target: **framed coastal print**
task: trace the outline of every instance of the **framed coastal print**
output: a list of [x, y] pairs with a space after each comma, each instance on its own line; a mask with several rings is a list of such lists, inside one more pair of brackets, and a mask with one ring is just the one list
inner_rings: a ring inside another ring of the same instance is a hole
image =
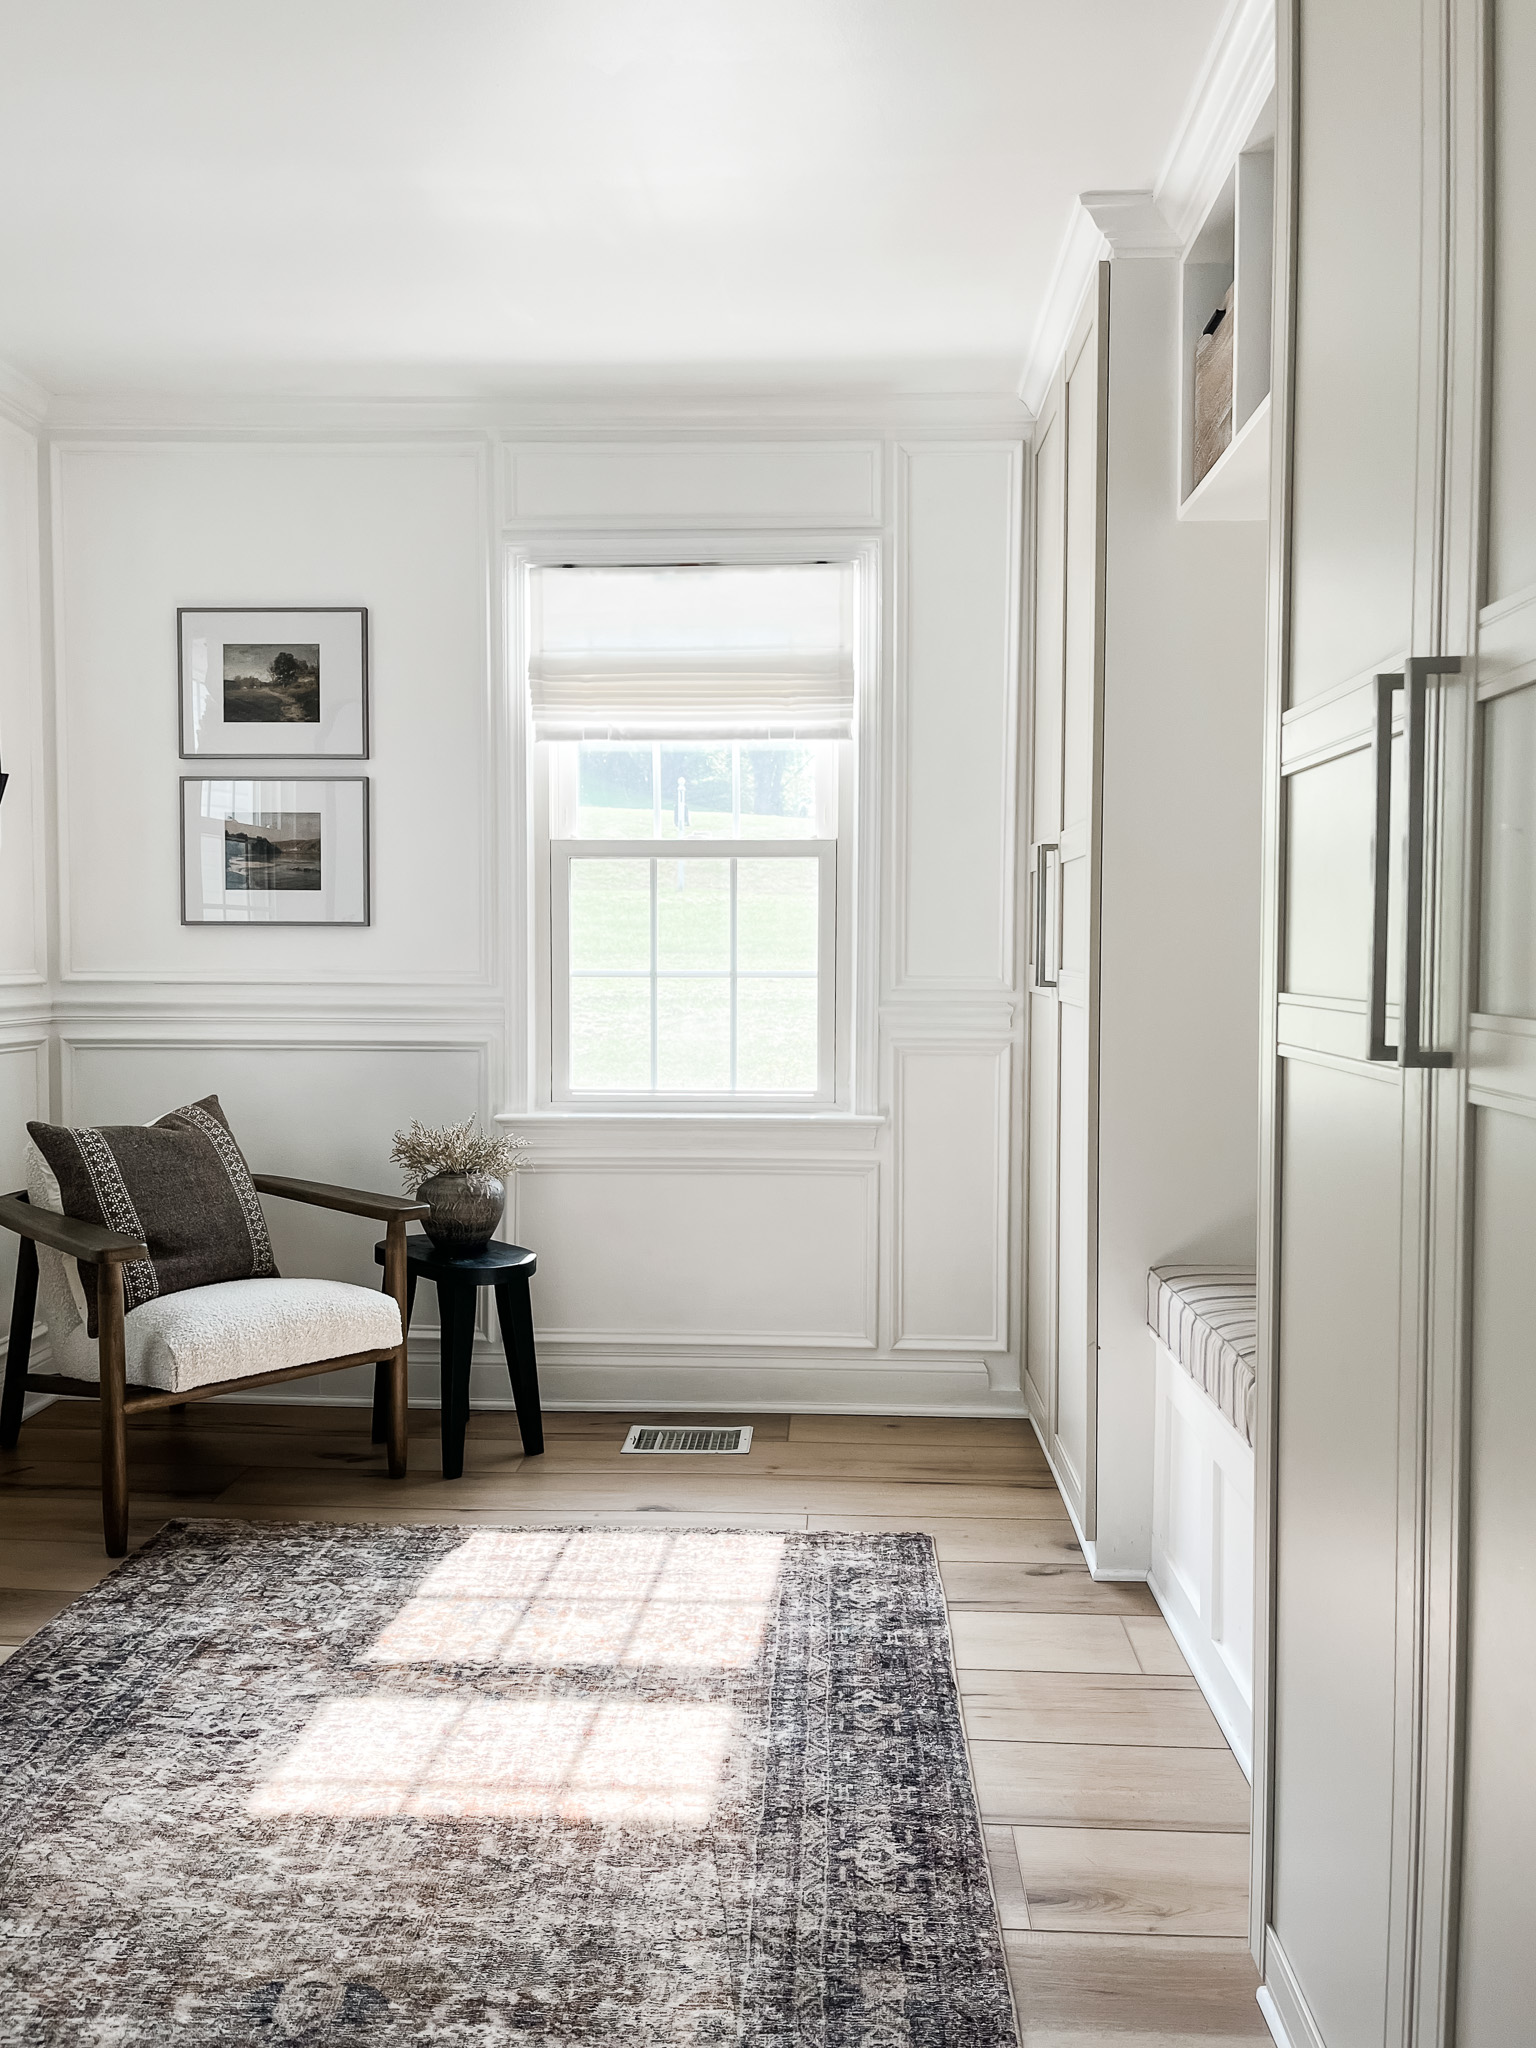
[[219, 777], [182, 777], [182, 920], [184, 924], [366, 925], [370, 922], [368, 781], [366, 777]]
[[182, 758], [364, 759], [368, 752], [367, 609], [182, 608], [177, 615]]

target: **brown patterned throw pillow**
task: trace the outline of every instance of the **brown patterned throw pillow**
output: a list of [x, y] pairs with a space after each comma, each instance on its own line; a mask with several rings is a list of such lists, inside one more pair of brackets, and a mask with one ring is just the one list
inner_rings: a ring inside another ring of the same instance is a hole
[[[58, 1181], [64, 1214], [145, 1241], [150, 1258], [123, 1264], [124, 1308], [130, 1310], [157, 1296], [223, 1281], [277, 1276], [266, 1221], [246, 1163], [215, 1095], [167, 1114], [153, 1124], [80, 1129], [30, 1122], [27, 1129]], [[78, 1262], [89, 1311], [88, 1335], [98, 1336], [95, 1265]]]

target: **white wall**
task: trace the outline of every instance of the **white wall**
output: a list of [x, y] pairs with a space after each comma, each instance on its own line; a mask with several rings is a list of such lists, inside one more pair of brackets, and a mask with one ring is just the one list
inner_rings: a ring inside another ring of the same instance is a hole
[[1263, 523], [1179, 522], [1174, 508], [1178, 473], [1177, 262], [1149, 258], [1116, 260], [1111, 279], [1110, 448], [1107, 513], [1100, 1048], [1098, 1569], [1145, 1571], [1151, 1551], [1155, 1349], [1145, 1323], [1148, 1267], [1173, 1260], [1253, 1261], [1256, 1244], [1261, 770], [1267, 529]]
[[[409, 1117], [512, 1114], [534, 1139], [507, 1223], [541, 1258], [534, 1296], [545, 1391], [551, 1402], [1020, 1411], [1016, 1240], [1018, 1007], [1014, 950], [1021, 453], [1017, 435], [976, 426], [938, 438], [889, 432], [517, 437], [488, 422], [460, 433], [374, 439], [172, 433], [53, 437], [43, 584], [52, 591], [52, 708], [57, 727], [56, 974], [33, 1032], [56, 1045], [51, 1112], [80, 1122], [143, 1118], [215, 1089], [259, 1167], [388, 1186], [390, 1133]], [[766, 1118], [531, 1117], [526, 1053], [532, 962], [526, 756], [505, 671], [504, 551], [557, 533], [700, 530], [859, 534], [877, 549], [884, 591], [865, 780], [872, 868], [860, 885], [858, 1116]], [[374, 925], [365, 930], [185, 928], [179, 923], [177, 776], [175, 616], [179, 604], [367, 604], [371, 615]], [[277, 1219], [284, 1268], [373, 1280], [369, 1227], [311, 1215]], [[18, 535], [3, 534], [6, 573], [25, 579], [28, 442], [18, 436]], [[506, 1400], [498, 1350], [484, 1328], [475, 1398]], [[423, 1298], [412, 1384], [432, 1397], [431, 1298]], [[324, 1379], [283, 1394], [324, 1400], [350, 1390]], [[0, 969], [25, 950], [0, 923]], [[15, 784], [4, 808], [5, 866], [10, 858]], [[0, 633], [20, 614], [6, 582]], [[0, 695], [8, 767], [11, 699]]]

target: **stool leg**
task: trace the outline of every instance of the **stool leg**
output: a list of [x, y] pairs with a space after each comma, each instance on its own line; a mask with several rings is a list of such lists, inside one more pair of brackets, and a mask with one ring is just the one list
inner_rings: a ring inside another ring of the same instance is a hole
[[469, 1416], [469, 1384], [472, 1361], [477, 1288], [438, 1280], [439, 1317], [441, 1333], [441, 1379], [440, 1392], [442, 1467], [444, 1479], [456, 1479], [463, 1474], [465, 1438]]
[[529, 1283], [527, 1277], [515, 1277], [497, 1284], [495, 1289], [502, 1339], [525, 1455], [538, 1455], [544, 1452], [544, 1445]]
[[[377, 1445], [387, 1442], [392, 1361], [382, 1359], [375, 1367], [373, 1398], [371, 1442]], [[413, 1269], [408, 1269], [406, 1280], [406, 1330], [408, 1334], [414, 1303], [417, 1276]], [[389, 1282], [387, 1271], [382, 1285], [388, 1291]]]

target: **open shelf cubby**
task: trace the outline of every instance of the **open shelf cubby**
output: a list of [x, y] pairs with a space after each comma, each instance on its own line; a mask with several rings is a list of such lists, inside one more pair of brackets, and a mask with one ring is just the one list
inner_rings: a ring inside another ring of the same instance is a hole
[[[1185, 254], [1182, 267], [1181, 426], [1180, 518], [1253, 520], [1267, 518], [1274, 194], [1273, 112], [1266, 108]], [[1230, 349], [1231, 395], [1230, 419], [1219, 434], [1220, 453], [1197, 470], [1197, 360], [1208, 332], [1206, 347]]]

